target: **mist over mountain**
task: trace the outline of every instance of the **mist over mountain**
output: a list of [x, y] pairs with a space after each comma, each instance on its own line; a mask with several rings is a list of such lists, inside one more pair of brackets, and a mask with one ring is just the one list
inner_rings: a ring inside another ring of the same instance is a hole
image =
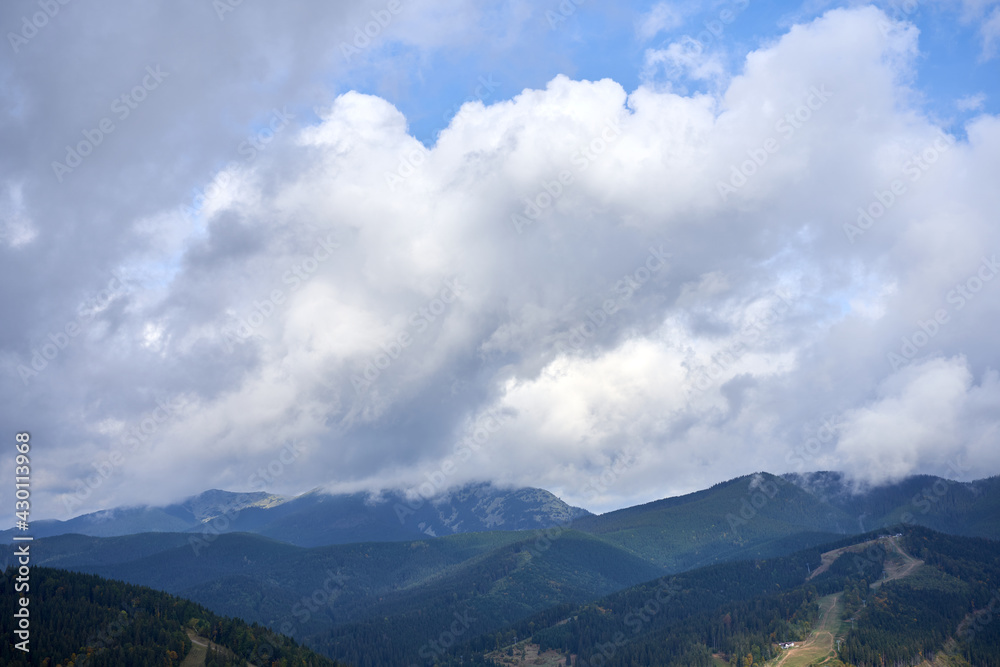
[[776, 0], [541, 0], [300, 0], [290, 3], [232, 0], [25, 0], [0, 3], [0, 430], [1, 665], [46, 667], [1000, 667], [1000, 76], [1000, 0]]
[[[34, 524], [35, 535], [39, 537], [68, 534], [108, 537], [148, 532], [182, 532], [203, 533], [211, 536], [231, 532], [251, 532], [302, 546], [313, 546], [365, 541], [388, 541], [492, 530], [528, 530], [563, 525], [590, 514], [586, 510], [569, 506], [547, 491], [529, 488], [505, 489], [485, 482], [449, 490], [430, 499], [411, 497], [399, 491], [385, 491], [378, 494], [332, 494], [317, 490], [295, 497], [282, 497], [259, 492], [242, 493], [210, 490], [177, 504], [159, 507], [115, 508], [82, 515], [66, 521], [39, 521]], [[1, 533], [8, 540], [17, 533], [13, 529]]]
[[[861, 491], [840, 474], [827, 472], [777, 476], [760, 471], [697, 492], [597, 515], [567, 505], [551, 494], [538, 489], [505, 489], [483, 484], [452, 490], [423, 505], [400, 494], [332, 495], [316, 491], [293, 498], [210, 491], [175, 506], [87, 515], [66, 523], [85, 528], [102, 519], [100, 531], [125, 530], [147, 516], [155, 526], [161, 517], [179, 513], [190, 520], [184, 532], [157, 531], [105, 536], [62, 534], [38, 539], [38, 564], [119, 579], [192, 599], [219, 614], [236, 616], [291, 636], [333, 659], [363, 664], [364, 656], [380, 655], [384, 665], [417, 654], [428, 637], [444, 632], [456, 613], [476, 620], [469, 628], [470, 639], [522, 624], [527, 618], [578, 605], [657, 578], [732, 563], [780, 558], [804, 551], [814, 554], [801, 567], [820, 570], [819, 552], [871, 538], [933, 528], [952, 534], [1000, 540], [1000, 480], [993, 478], [964, 483], [924, 476]], [[713, 604], [728, 604], [739, 600], [723, 589]], [[6, 563], [14, 565], [16, 544], [2, 552]], [[475, 653], [481, 661], [489, 653], [488, 642]]]
[[[1000, 473], [1000, 356], [991, 334], [1000, 318], [997, 201], [996, 0], [931, 3], [687, 6], [648, 0], [585, 8], [460, 0], [390, 12], [382, 0], [299, 4], [295, 9], [216, 2], [170, 7], [170, 22], [118, 0], [87, 14], [68, 6], [52, 17], [6, 4], [10, 121], [0, 127], [0, 291], [8, 316], [0, 327], [0, 421], [45, 443], [33, 453], [47, 485], [31, 506], [38, 517], [63, 519], [112, 507], [165, 506], [211, 488], [290, 495], [319, 486], [342, 494], [417, 486], [439, 474], [453, 487], [480, 482], [554, 490], [567, 504], [601, 512], [709, 487], [755, 469], [779, 473], [837, 469], [871, 486], [925, 473], [967, 481]], [[66, 62], [77, 63], [85, 78], [67, 77]], [[115, 35], [95, 49], [91, 34]]]
[[828, 472], [805, 473], [788, 473], [782, 477], [811, 494], [819, 500], [856, 518], [858, 531], [863, 532], [883, 526], [904, 523], [921, 525], [954, 534], [1000, 537], [1000, 477], [961, 482], [928, 475], [918, 475], [882, 485], [856, 485], [842, 473]]

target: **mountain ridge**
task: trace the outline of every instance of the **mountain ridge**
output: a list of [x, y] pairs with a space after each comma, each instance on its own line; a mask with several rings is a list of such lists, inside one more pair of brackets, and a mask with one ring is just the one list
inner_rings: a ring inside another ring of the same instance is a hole
[[[256, 492], [242, 493], [213, 489], [167, 506], [118, 507], [84, 514], [65, 521], [49, 520], [32, 522], [33, 535], [38, 538], [77, 533], [95, 537], [113, 537], [150, 532], [197, 532], [209, 540], [222, 533], [249, 532], [303, 546], [374, 541], [393, 541], [490, 530], [543, 529], [563, 524], [590, 515], [587, 510], [569, 505], [547, 490], [527, 487], [510, 489], [486, 483], [476, 483], [450, 489], [428, 500], [408, 498], [402, 491], [386, 490], [376, 493], [333, 494], [317, 489], [292, 497]], [[0, 533], [5, 542], [10, 543], [16, 532], [12, 529]]]
[[[937, 478], [917, 478], [879, 491], [866, 506], [865, 495], [840, 495], [835, 477], [825, 478], [825, 500], [785, 478], [761, 472], [732, 479], [701, 491], [599, 515], [584, 515], [546, 528], [459, 532], [432, 538], [415, 520], [447, 514], [454, 528], [461, 516], [492, 523], [500, 499], [531, 527], [539, 525], [534, 512], [555, 496], [539, 490], [494, 497], [489, 489], [473, 490], [435, 506], [429, 502], [412, 509], [409, 532], [400, 533], [396, 507], [384, 497], [378, 507], [402, 540], [372, 540], [347, 543], [298, 545], [264, 533], [277, 524], [292, 532], [346, 508], [371, 506], [362, 495], [337, 497], [314, 493], [269, 507], [249, 506], [230, 518], [228, 530], [216, 532], [154, 532], [112, 537], [65, 535], [37, 539], [38, 564], [122, 579], [193, 599], [219, 613], [241, 617], [289, 634], [332, 657], [357, 657], [358, 638], [383, 637], [386, 665], [415, 650], [424, 639], [445, 632], [451, 612], [482, 618], [468, 633], [490, 632], [560, 605], [578, 604], [651, 579], [734, 562], [756, 563], [824, 546], [826, 550], [858, 541], [857, 511], [866, 512], [878, 533], [916, 529], [918, 523], [940, 524], [995, 540], [1000, 534], [991, 516], [996, 500], [996, 478], [956, 484]], [[380, 528], [371, 515], [343, 516], [355, 534]], [[343, 534], [344, 525], [330, 525], [313, 532], [309, 541]], [[3, 546], [0, 551], [13, 564], [13, 546]], [[313, 609], [309, 600], [316, 594], [326, 602]], [[821, 564], [818, 550], [811, 566]], [[256, 532], [233, 532], [250, 526]]]

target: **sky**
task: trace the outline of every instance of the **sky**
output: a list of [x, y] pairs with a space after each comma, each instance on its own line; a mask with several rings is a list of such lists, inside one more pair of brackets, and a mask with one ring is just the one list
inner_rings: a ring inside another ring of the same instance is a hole
[[[170, 503], [211, 488], [297, 494], [320, 486], [336, 493], [396, 489], [428, 495], [471, 482], [540, 487], [596, 512], [681, 494], [750, 472], [843, 471], [860, 489], [923, 473], [968, 481], [1000, 473], [1000, 278], [1000, 188], [1000, 1], [962, 0], [868, 4], [825, 2], [527, 2], [482, 0], [263, 3], [258, 0], [156, 0], [144, 3], [16, 0], [0, 7], [6, 43], [0, 48], [0, 420], [11, 446], [17, 432], [31, 433], [32, 515], [59, 519], [114, 506]], [[14, 477], [14, 446], [0, 461], [4, 480]], [[3, 484], [0, 499], [14, 508], [14, 484]]]

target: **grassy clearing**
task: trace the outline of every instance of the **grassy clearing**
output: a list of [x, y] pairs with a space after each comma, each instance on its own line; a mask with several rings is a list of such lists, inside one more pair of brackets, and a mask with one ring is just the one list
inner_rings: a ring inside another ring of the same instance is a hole
[[[559, 652], [551, 650], [539, 654], [539, 644], [533, 644], [522, 641], [514, 646], [514, 656], [506, 656], [506, 649], [489, 653], [487, 657], [509, 667], [562, 667], [565, 663], [565, 657]], [[523, 659], [520, 652], [523, 647], [525, 652]]]
[[885, 564], [884, 579], [871, 584], [871, 588], [876, 588], [887, 581], [890, 581], [902, 578], [911, 574], [918, 568], [923, 565], [923, 561], [910, 556], [907, 552], [900, 547], [895, 538], [888, 538], [888, 543], [892, 550], [898, 555], [899, 559], [887, 560]]
[[781, 656], [768, 664], [772, 667], [808, 667], [812, 665], [819, 665], [829, 662], [835, 658], [834, 641], [837, 635], [841, 632], [843, 607], [841, 600], [842, 592], [818, 599], [820, 610], [820, 619], [816, 628], [805, 641], [790, 649], [784, 650]]
[[[845, 634], [841, 593], [820, 598], [820, 620], [816, 628], [805, 641], [791, 649], [783, 651], [782, 655], [769, 663], [769, 667], [804, 667], [827, 664], [836, 658], [834, 647], [836, 638]], [[896, 537], [887, 537], [827, 552], [822, 555], [822, 565], [814, 571], [808, 580], [827, 570], [834, 561], [845, 552], [859, 552], [876, 542], [882, 543], [897, 556], [886, 561], [883, 579], [870, 585], [873, 589], [885, 582], [905, 577], [916, 571], [924, 562], [909, 555], [898, 543]]]
[[[235, 659], [235, 655], [228, 649], [196, 634], [193, 630], [187, 629], [188, 638], [192, 641], [192, 648], [179, 667], [202, 667], [205, 663], [207, 656], [207, 651], [210, 646], [215, 651], [221, 652], [229, 658]], [[257, 667], [252, 663], [245, 663], [250, 667]]]
[[188, 629], [188, 636], [192, 642], [192, 648], [179, 667], [202, 667], [205, 663], [207, 652], [207, 640], [199, 637], [192, 631]]

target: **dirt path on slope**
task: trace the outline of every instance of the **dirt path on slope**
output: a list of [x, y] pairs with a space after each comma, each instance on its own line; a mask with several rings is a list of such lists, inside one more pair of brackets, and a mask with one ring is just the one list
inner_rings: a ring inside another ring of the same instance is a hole
[[886, 562], [884, 572], [886, 576], [877, 582], [870, 584], [871, 588], [876, 588], [885, 582], [899, 579], [911, 574], [925, 562], [925, 561], [914, 558], [899, 546], [895, 537], [886, 538], [887, 542], [902, 559], [902, 563], [892, 563]]
[[837, 593], [819, 599], [821, 611], [821, 616], [816, 628], [806, 640], [789, 649], [784, 650], [781, 656], [767, 664], [771, 667], [807, 667], [814, 664], [820, 665], [828, 662], [835, 657], [834, 644], [835, 638], [840, 630], [843, 607], [840, 600], [843, 593]]
[[[836, 657], [834, 646], [837, 635], [842, 633], [842, 624], [843, 606], [840, 601], [841, 593], [820, 598], [821, 616], [816, 628], [806, 640], [783, 652], [781, 656], [768, 663], [769, 667], [807, 667], [811, 665], [822, 665], [828, 663]], [[881, 542], [899, 557], [899, 562], [885, 562], [883, 579], [870, 585], [875, 588], [886, 582], [903, 578], [917, 570], [924, 562], [911, 556], [899, 545], [896, 537], [885, 537], [859, 544], [833, 550], [822, 554], [821, 566], [811, 573], [807, 581], [827, 570], [836, 559], [845, 552], [861, 552], [876, 542]]]
[[[228, 649], [196, 634], [193, 630], [187, 628], [187, 634], [193, 645], [191, 650], [181, 663], [180, 667], [200, 667], [205, 664], [207, 653], [210, 647], [214, 650], [223, 652], [228, 657], [234, 657], [234, 654]], [[247, 663], [249, 667], [257, 667], [251, 663]]]
[[821, 565], [814, 570], [806, 579], [806, 582], [827, 571], [833, 563], [844, 553], [855, 553], [862, 552], [875, 543], [880, 542], [888, 546], [891, 550], [896, 552], [904, 561], [904, 565], [901, 569], [893, 565], [886, 565], [886, 571], [889, 577], [883, 581], [890, 581], [911, 574], [923, 561], [914, 558], [908, 554], [899, 546], [896, 536], [894, 536], [879, 538], [854, 545], [832, 550], [821, 554]]

